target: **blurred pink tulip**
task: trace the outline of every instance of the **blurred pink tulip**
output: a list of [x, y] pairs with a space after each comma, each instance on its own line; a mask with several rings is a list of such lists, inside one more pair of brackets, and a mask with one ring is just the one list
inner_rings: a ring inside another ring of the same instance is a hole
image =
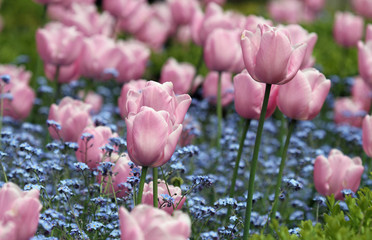
[[168, 112], [163, 110], [157, 111], [149, 107], [143, 106], [138, 113], [129, 113], [129, 116], [125, 120], [127, 128], [127, 147], [130, 158], [136, 165], [152, 167], [153, 168], [161, 166], [168, 162], [175, 150], [179, 138], [182, 131], [182, 124], [174, 123], [171, 118], [171, 114]]
[[366, 28], [366, 35], [365, 40], [366, 42], [371, 41], [372, 41], [372, 24], [368, 24]]
[[362, 105], [362, 109], [366, 110], [364, 111], [369, 111], [372, 101], [372, 91], [369, 85], [368, 86], [364, 80], [360, 77], [356, 77], [355, 76], [354, 81], [351, 91], [352, 99], [357, 102], [358, 102]]
[[132, 34], [136, 34], [136, 33], [141, 31], [151, 18], [153, 14], [153, 10], [145, 0], [145, 2], [141, 2], [138, 7], [137, 5], [135, 8], [131, 13], [131, 14], [120, 20], [122, 20], [120, 23], [120, 27], [123, 31], [128, 32]]
[[331, 85], [331, 81], [325, 78], [325, 76], [317, 70], [313, 68], [303, 70], [299, 70], [295, 77], [288, 83], [280, 86], [277, 101], [278, 107], [287, 117], [298, 120], [311, 120], [316, 117], [319, 113], [329, 92]]
[[195, 0], [167, 0], [167, 2], [170, 7], [172, 13], [173, 19], [177, 25], [186, 25], [190, 23], [192, 19], [194, 13], [198, 6], [198, 2]]
[[91, 112], [92, 114], [96, 114], [99, 113], [102, 107], [103, 103], [103, 97], [100, 95], [92, 91], [90, 91], [87, 93], [86, 93], [82, 90], [78, 92], [78, 97], [84, 101], [84, 103], [92, 105], [91, 106]]
[[56, 65], [70, 65], [80, 56], [83, 45], [83, 40], [81, 34], [77, 31], [75, 27], [67, 27], [59, 23], [54, 22], [47, 25], [42, 29], [38, 29], [36, 35], [37, 50], [42, 60], [46, 63]]
[[112, 73], [107, 70], [112, 70], [116, 71], [116, 67], [121, 59], [121, 52], [119, 52], [115, 43], [112, 39], [102, 35], [97, 35], [85, 39], [84, 43], [83, 54], [82, 52], [81, 71], [82, 75], [86, 77], [91, 78], [98, 80], [107, 80], [111, 78], [115, 78], [118, 72]]
[[139, 112], [142, 106], [144, 106], [152, 108], [156, 111], [164, 110], [170, 114], [171, 121], [175, 124], [181, 124], [191, 103], [191, 99], [189, 95], [185, 94], [176, 96], [173, 90], [173, 85], [170, 81], [162, 84], [152, 81], [146, 83], [145, 89], [144, 87], [141, 92], [134, 90], [129, 90], [127, 94], [127, 101], [126, 105], [128, 114], [133, 113], [135, 114]]
[[363, 32], [364, 28], [364, 22], [361, 16], [356, 16], [349, 12], [336, 12], [333, 30], [333, 34], [336, 42], [340, 45], [344, 47], [353, 47], [357, 45], [358, 41], [362, 39]]
[[[258, 120], [261, 113], [265, 90], [265, 84], [255, 81], [249, 74], [246, 69], [241, 72], [234, 77], [234, 99], [236, 112], [242, 117], [248, 119], [254, 119]], [[276, 109], [277, 96], [279, 88], [278, 86], [273, 86], [271, 90], [268, 105], [266, 114], [266, 118], [270, 117]]]
[[73, 3], [66, 14], [60, 21], [64, 24], [68, 26], [75, 26], [85, 36], [89, 37], [95, 35], [104, 35], [110, 37], [113, 35], [114, 25], [114, 20], [112, 16], [107, 12], [99, 13], [96, 6], [92, 4], [86, 5], [88, 4], [83, 4]]
[[[194, 77], [195, 77], [195, 70], [194, 66], [188, 63], [178, 63], [174, 58], [170, 58], [165, 64], [163, 67], [161, 72], [160, 83], [171, 82], [173, 83], [173, 87], [175, 94], [186, 94], [190, 88], [191, 85]], [[193, 86], [193, 90], [194, 89], [198, 86]]]
[[[186, 197], [182, 197], [182, 192], [180, 188], [172, 185], [166, 185], [165, 181], [163, 180], [158, 180], [158, 197], [157, 195], [159, 209], [162, 209], [172, 216], [173, 211], [176, 210], [180, 210], [182, 207], [186, 199]], [[142, 200], [142, 204], [146, 204], [152, 206], [153, 204], [153, 183], [152, 181], [148, 184], [145, 183], [144, 187]], [[163, 195], [169, 196], [173, 199], [171, 201], [167, 201], [166, 197], [162, 196]]]
[[116, 69], [118, 73], [116, 80], [121, 83], [127, 82], [131, 80], [135, 80], [141, 78], [145, 71], [148, 62], [150, 57], [150, 50], [147, 46], [140, 42], [135, 40], [128, 41], [117, 41], [117, 51], [120, 52], [120, 59], [117, 64]]
[[91, 110], [91, 105], [83, 103], [82, 101], [76, 100], [69, 97], [64, 97], [58, 105], [54, 104], [50, 107], [49, 113], [48, 120], [53, 120], [60, 124], [61, 128], [60, 130], [56, 129], [52, 126], [48, 127], [49, 132], [53, 139], [62, 139], [65, 141], [77, 142], [81, 135], [84, 129], [88, 126], [93, 124], [92, 120], [89, 114], [90, 108]]
[[271, 26], [273, 26], [273, 24], [271, 20], [266, 19], [261, 16], [251, 15], [250, 15], [246, 18], [246, 22], [244, 28], [246, 30], [253, 32], [257, 29], [258, 24], [265, 24]]
[[317, 191], [321, 194], [325, 196], [329, 196], [332, 194], [334, 194], [336, 200], [343, 200], [344, 198], [341, 192], [344, 189], [350, 189], [354, 192], [356, 192], [359, 186], [361, 178], [364, 168], [362, 165], [362, 160], [358, 157], [350, 158], [342, 153], [340, 150], [334, 149], [329, 153], [328, 159], [323, 156], [318, 156], [315, 161], [314, 166], [314, 184]]
[[368, 115], [363, 119], [362, 128], [362, 143], [364, 151], [369, 157], [372, 157], [372, 117], [369, 115]]
[[204, 4], [204, 5], [208, 5], [210, 3], [214, 3], [222, 6], [223, 5], [224, 5], [227, 0], [202, 0]]
[[325, 0], [305, 0], [304, 2], [306, 7], [307, 7], [312, 11], [318, 12], [323, 9], [325, 4]]
[[308, 45], [307, 46], [303, 62], [302, 63], [300, 69], [308, 68], [313, 66], [315, 62], [315, 60], [312, 56], [313, 50], [318, 38], [316, 33], [309, 33], [303, 28], [300, 25], [296, 24], [292, 24], [286, 26], [280, 27], [286, 31], [287, 31], [289, 37], [291, 42], [291, 44], [296, 45], [296, 44], [305, 43]]
[[191, 29], [190, 25], [183, 25], [185, 26], [181, 26], [177, 29], [176, 36], [177, 41], [181, 43], [186, 44], [190, 42], [192, 40]]
[[[233, 30], [220, 29], [216, 29], [209, 35], [205, 43], [204, 48], [204, 59], [207, 66], [209, 70], [223, 72], [221, 71], [239, 72], [244, 69], [244, 64], [240, 42], [240, 35], [241, 31], [237, 29]], [[225, 49], [222, 52], [221, 49]]]
[[275, 21], [279, 22], [283, 22], [293, 24], [298, 23], [304, 20], [304, 5], [302, 1], [294, 0], [282, 0], [278, 1], [271, 1], [268, 5], [268, 10], [270, 15]]
[[200, 46], [202, 45], [202, 40], [200, 34], [204, 18], [204, 14], [200, 8], [197, 8], [197, 9], [194, 13], [191, 23], [190, 28], [191, 32], [191, 36], [194, 43]]
[[367, 41], [364, 45], [360, 40], [358, 43], [358, 66], [360, 75], [367, 84], [372, 88], [372, 70], [371, 66], [372, 62], [372, 41]]
[[80, 162], [86, 163], [90, 169], [95, 169], [100, 163], [104, 161], [108, 154], [102, 147], [109, 143], [110, 138], [118, 137], [118, 133], [113, 133], [109, 127], [102, 126], [96, 127], [90, 126], [85, 128], [82, 132], [82, 134], [78, 140], [77, 139], [78, 145], [78, 150], [75, 152], [77, 160]]
[[352, 5], [355, 11], [360, 15], [369, 19], [372, 19], [372, 0], [352, 0]]
[[118, 100], [118, 105], [121, 117], [124, 118], [128, 116], [127, 103], [127, 95], [130, 89], [138, 93], [140, 93], [142, 89], [146, 87], [147, 82], [148, 81], [140, 79], [142, 80], [133, 80], [123, 85], [120, 96]]
[[97, 175], [97, 183], [102, 184], [102, 188], [105, 194], [113, 194], [115, 190], [115, 196], [121, 198], [129, 194], [129, 189], [123, 184], [127, 183], [127, 178], [133, 176], [132, 170], [129, 164], [130, 160], [126, 153], [120, 155], [114, 154], [104, 160], [106, 161], [110, 161], [116, 165], [112, 169], [112, 175], [106, 176], [102, 176], [102, 174]]
[[[69, 83], [74, 80], [78, 80], [80, 76], [80, 66], [81, 58], [79, 57], [70, 65], [65, 65], [59, 66], [58, 81], [60, 83]], [[46, 63], [45, 65], [44, 63], [44, 69], [46, 77], [51, 81], [54, 81], [57, 67], [55, 65]]]
[[103, 0], [103, 9], [109, 12], [114, 16], [117, 18], [126, 18], [130, 16], [136, 11], [138, 7], [146, 1], [144, 0]]
[[[29, 239], [35, 235], [38, 226], [40, 210], [43, 208], [39, 200], [39, 191], [35, 189], [27, 192], [22, 191], [16, 184], [9, 182], [4, 184], [0, 191], [0, 239], [3, 240], [7, 239], [8, 240], [12, 239], [17, 240], [25, 240]], [[4, 238], [12, 236], [14, 238]], [[5, 224], [5, 229], [2, 228]]]
[[367, 111], [362, 107], [364, 107], [362, 103], [351, 98], [343, 97], [345, 98], [340, 98], [335, 100], [334, 109], [334, 119], [335, 123], [339, 125], [346, 124], [357, 127], [361, 127], [363, 117], [366, 115]]
[[0, 75], [9, 75], [11, 82], [21, 83], [25, 84], [29, 84], [32, 74], [30, 71], [26, 71], [24, 67], [23, 66], [9, 65], [4, 65], [0, 64]]
[[241, 44], [245, 66], [252, 78], [257, 81], [269, 84], [284, 84], [290, 81], [294, 77], [301, 66], [305, 55], [306, 54], [307, 44], [305, 43], [293, 45], [284, 30], [281, 29], [259, 24], [255, 32], [255, 33], [248, 31], [244, 31], [241, 38]]
[[[206, 75], [202, 88], [203, 86], [203, 97], [208, 99], [210, 103], [216, 104], [217, 95], [218, 87], [218, 78], [220, 77], [218, 72], [209, 72], [207, 76]], [[234, 97], [234, 88], [232, 82], [232, 74], [229, 72], [222, 72], [221, 81], [221, 102], [222, 106], [226, 106], [233, 101]]]
[[121, 240], [143, 240], [147, 239], [156, 240], [186, 240], [190, 237], [191, 231], [191, 221], [189, 216], [179, 211], [175, 211], [172, 216], [164, 211], [145, 204], [140, 204], [133, 209], [130, 213], [122, 206], [119, 210], [119, 215], [121, 236]]

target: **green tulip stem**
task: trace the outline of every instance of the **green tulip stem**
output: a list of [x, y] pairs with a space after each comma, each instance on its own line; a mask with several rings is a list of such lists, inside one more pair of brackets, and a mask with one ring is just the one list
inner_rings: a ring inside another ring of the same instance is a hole
[[278, 204], [280, 189], [282, 181], [283, 172], [287, 155], [287, 152], [290, 140], [292, 134], [296, 124], [296, 120], [295, 119], [291, 119], [289, 123], [289, 127], [286, 140], [284, 146], [282, 150], [281, 157], [281, 161], [278, 176], [276, 185], [275, 190], [275, 196], [271, 213], [271, 217], [270, 215], [271, 220], [275, 219]]
[[156, 168], [153, 168], [153, 204], [155, 208], [158, 208], [158, 168], [154, 167]]
[[248, 193], [247, 204], [245, 215], [244, 228], [243, 236], [243, 240], [248, 240], [249, 236], [250, 222], [253, 200], [254, 185], [255, 173], [256, 171], [259, 152], [263, 127], [265, 119], [271, 87], [271, 84], [266, 84], [265, 93], [264, 99], [258, 125], [253, 154], [249, 179]]
[[[238, 172], [240, 162], [243, 150], [244, 144], [245, 138], [246, 140], [246, 135], [248, 131], [250, 124], [251, 120], [249, 119], [245, 119], [242, 134], [240, 139], [238, 153], [236, 158], [235, 165], [231, 182], [229, 197], [232, 198], [234, 197], [236, 183]], [[230, 217], [232, 209], [232, 206], [229, 206], [226, 217], [227, 220]]]
[[142, 198], [144, 186], [145, 181], [148, 168], [147, 166], [142, 166], [141, 177], [140, 179], [140, 183], [138, 191], [138, 195], [136, 205], [140, 204], [142, 202]]

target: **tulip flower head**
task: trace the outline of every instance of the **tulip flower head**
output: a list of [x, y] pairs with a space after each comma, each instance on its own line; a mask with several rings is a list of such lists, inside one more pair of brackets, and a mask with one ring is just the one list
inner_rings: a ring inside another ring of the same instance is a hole
[[372, 157], [372, 117], [369, 115], [368, 115], [363, 119], [362, 128], [362, 142], [363, 148], [366, 154], [370, 157]]

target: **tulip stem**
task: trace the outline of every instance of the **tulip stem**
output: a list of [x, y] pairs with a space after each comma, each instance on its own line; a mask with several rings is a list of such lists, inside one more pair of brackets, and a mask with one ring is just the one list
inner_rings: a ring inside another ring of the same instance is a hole
[[262, 132], [266, 114], [269, 97], [270, 96], [271, 84], [266, 84], [264, 100], [263, 103], [257, 130], [255, 142], [253, 155], [251, 165], [249, 180], [248, 192], [247, 205], [245, 213], [244, 229], [243, 236], [243, 240], [247, 240], [249, 236], [250, 222], [252, 207], [255, 174], [256, 170], [259, 151], [261, 140]]
[[155, 208], [158, 208], [158, 168], [154, 167], [156, 168], [153, 168], [153, 204]]
[[282, 181], [283, 172], [287, 155], [287, 152], [290, 140], [292, 134], [296, 124], [296, 120], [295, 119], [291, 119], [289, 122], [289, 127], [286, 140], [283, 149], [282, 147], [281, 157], [281, 161], [278, 176], [276, 185], [275, 190], [275, 196], [272, 208], [271, 213], [270, 219], [272, 220], [275, 219], [277, 208], [278, 206], [279, 194]]
[[142, 201], [142, 197], [144, 186], [145, 181], [148, 168], [147, 166], [143, 166], [142, 169], [141, 174], [140, 183], [138, 191], [138, 196], [136, 200], [137, 200], [136, 204], [134, 205], [137, 205], [141, 203]]
[[[232, 198], [234, 197], [236, 181], [237, 179], [238, 171], [242, 153], [244, 145], [244, 140], [245, 142], [247, 132], [249, 128], [251, 120], [249, 119], [245, 119], [242, 134], [240, 139], [238, 153], [236, 158], [235, 165], [231, 182], [229, 197]], [[226, 221], [231, 214], [232, 208], [231, 204], [228, 208], [228, 209], [225, 221]]]
[[217, 98], [217, 109], [218, 123], [217, 136], [217, 140], [216, 145], [218, 150], [221, 150], [220, 140], [222, 135], [222, 111], [221, 94], [221, 79], [222, 75], [220, 71], [219, 73], [218, 80]]

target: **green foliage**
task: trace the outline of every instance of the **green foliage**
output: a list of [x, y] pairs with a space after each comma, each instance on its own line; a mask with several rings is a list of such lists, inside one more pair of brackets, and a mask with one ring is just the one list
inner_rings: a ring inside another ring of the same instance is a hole
[[328, 210], [328, 214], [324, 214], [324, 223], [315, 223], [310, 220], [301, 222], [299, 227], [298, 234], [291, 234], [286, 226], [279, 226], [278, 221], [274, 220], [270, 226], [273, 233], [269, 234], [265, 234], [263, 233], [252, 236], [252, 239], [257, 240], [267, 240], [278, 239], [283, 240], [288, 239], [292, 240], [299, 239], [303, 240], [320, 239], [335, 239], [339, 240], [346, 239], [372, 239], [372, 191], [368, 188], [363, 188], [358, 193], [358, 197], [354, 198], [347, 196], [345, 200], [349, 210], [344, 212], [340, 207], [339, 202], [335, 200], [333, 195], [329, 197], [327, 202]]

